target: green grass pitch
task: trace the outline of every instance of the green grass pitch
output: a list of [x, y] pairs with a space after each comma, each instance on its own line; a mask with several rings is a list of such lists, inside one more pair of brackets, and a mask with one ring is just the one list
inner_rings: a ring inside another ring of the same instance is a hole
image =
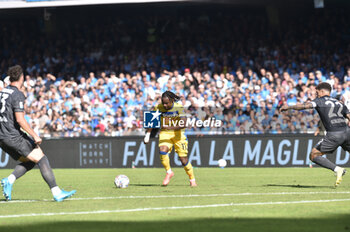
[[[183, 169], [174, 168], [175, 175], [167, 188], [160, 185], [165, 174], [164, 169], [137, 169], [54, 169], [58, 185], [66, 190], [76, 189], [78, 193], [69, 200], [62, 202], [54, 202], [48, 188], [42, 179], [38, 169], [29, 172], [15, 183], [11, 202], [5, 202], [3, 196], [0, 201], [0, 231], [5, 232], [19, 231], [34, 232], [109, 231], [167, 231], [217, 231], [270, 231], [328, 231], [350, 231], [350, 176], [345, 176], [342, 184], [337, 188], [333, 187], [335, 178], [331, 171], [319, 168], [194, 168], [198, 185], [197, 189], [189, 187], [189, 181]], [[114, 177], [119, 174], [125, 174], [130, 178], [130, 186], [126, 189], [117, 189], [114, 185]], [[13, 170], [0, 170], [0, 177], [6, 177]]]

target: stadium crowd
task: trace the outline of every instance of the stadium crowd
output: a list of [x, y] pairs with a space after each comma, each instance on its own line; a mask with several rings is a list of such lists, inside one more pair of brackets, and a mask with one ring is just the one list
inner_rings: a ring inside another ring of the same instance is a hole
[[[143, 135], [143, 110], [149, 109], [160, 101], [160, 95], [168, 89], [182, 97], [182, 102], [187, 112], [200, 119], [214, 117], [225, 122], [222, 128], [189, 128], [186, 133], [215, 134], [314, 133], [318, 126], [318, 116], [311, 110], [280, 115], [277, 111], [282, 104], [294, 104], [316, 98], [315, 85], [326, 80], [333, 85], [333, 97], [342, 98], [348, 105], [350, 101], [350, 48], [349, 15], [339, 9], [335, 15], [333, 11], [324, 11], [283, 22], [284, 27], [272, 28], [264, 14], [249, 13], [231, 14], [216, 12], [175, 17], [160, 15], [149, 17], [132, 16], [125, 20], [121, 17], [113, 20], [90, 22], [88, 26], [79, 23], [70, 25], [53, 35], [43, 31], [43, 27], [32, 21], [9, 22], [0, 22], [0, 69], [3, 81], [6, 75], [6, 71], [9, 66], [19, 63], [25, 70], [24, 91], [27, 97], [26, 106], [26, 117], [37, 133], [44, 137], [54, 137]], [[0, 83], [0, 89], [7, 85], [4, 81]]]

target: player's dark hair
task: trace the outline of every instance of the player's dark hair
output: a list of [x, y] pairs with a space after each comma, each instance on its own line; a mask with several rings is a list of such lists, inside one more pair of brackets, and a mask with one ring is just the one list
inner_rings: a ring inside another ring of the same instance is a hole
[[322, 89], [326, 90], [330, 92], [332, 91], [332, 88], [330, 84], [326, 82], [321, 82], [323, 83], [318, 84], [316, 88], [316, 90], [322, 90]]
[[9, 68], [7, 73], [10, 77], [10, 82], [14, 82], [19, 80], [21, 75], [23, 74], [23, 70], [21, 66], [20, 65], [16, 65], [14, 66], [13, 66]]
[[162, 94], [162, 98], [166, 97], [170, 100], [174, 102], [175, 100], [175, 102], [180, 100], [181, 99], [180, 96], [177, 95], [170, 91], [167, 91]]

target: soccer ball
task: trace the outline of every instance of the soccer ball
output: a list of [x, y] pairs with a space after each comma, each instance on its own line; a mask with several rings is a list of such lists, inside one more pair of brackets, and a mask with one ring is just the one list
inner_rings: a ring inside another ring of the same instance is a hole
[[221, 160], [218, 160], [218, 165], [221, 169], [222, 168], [226, 167], [227, 163], [227, 161], [223, 159], [219, 159]]
[[115, 178], [114, 182], [117, 188], [127, 188], [129, 184], [129, 178], [125, 175], [119, 175]]

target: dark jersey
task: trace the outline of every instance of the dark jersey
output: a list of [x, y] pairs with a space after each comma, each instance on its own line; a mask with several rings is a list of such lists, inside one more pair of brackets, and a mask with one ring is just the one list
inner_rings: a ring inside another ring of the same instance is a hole
[[324, 126], [327, 132], [328, 131], [342, 131], [346, 130], [347, 126], [346, 121], [346, 114], [350, 113], [347, 107], [342, 103], [336, 99], [328, 96], [324, 96], [324, 97], [314, 99], [311, 103], [318, 113]]
[[24, 112], [24, 106], [25, 98], [24, 94], [15, 87], [10, 85], [2, 90], [0, 93], [0, 139], [10, 138], [17, 137], [24, 133], [20, 130], [20, 126], [17, 122], [15, 116], [15, 112]]

